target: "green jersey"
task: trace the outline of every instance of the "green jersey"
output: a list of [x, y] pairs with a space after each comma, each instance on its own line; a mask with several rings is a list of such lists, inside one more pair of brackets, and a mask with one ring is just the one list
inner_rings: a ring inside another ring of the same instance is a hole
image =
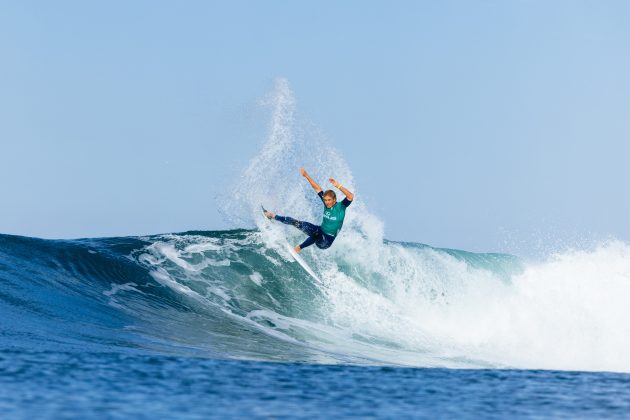
[[[346, 208], [353, 202], [344, 197], [344, 200], [336, 203], [333, 207], [329, 209], [324, 205], [324, 213], [321, 228], [324, 233], [331, 236], [336, 236], [342, 227], [345, 216]], [[323, 202], [323, 193], [321, 190], [318, 194]]]

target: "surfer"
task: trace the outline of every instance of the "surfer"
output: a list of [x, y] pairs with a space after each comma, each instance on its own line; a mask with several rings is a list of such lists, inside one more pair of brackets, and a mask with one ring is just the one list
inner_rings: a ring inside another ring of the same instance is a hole
[[300, 168], [300, 174], [305, 177], [323, 202], [325, 207], [321, 227], [305, 221], [299, 221], [290, 217], [276, 215], [273, 213], [265, 210], [264, 215], [269, 219], [273, 219], [283, 223], [292, 225], [309, 236], [302, 244], [295, 246], [294, 250], [298, 253], [303, 249], [314, 244], [321, 249], [325, 249], [330, 247], [342, 227], [345, 216], [345, 210], [352, 202], [354, 195], [348, 190], [332, 178], [328, 178], [332, 185], [343, 193], [345, 197], [339, 204], [336, 200], [336, 195], [334, 191], [330, 190], [323, 191], [321, 187], [311, 178], [304, 168]]

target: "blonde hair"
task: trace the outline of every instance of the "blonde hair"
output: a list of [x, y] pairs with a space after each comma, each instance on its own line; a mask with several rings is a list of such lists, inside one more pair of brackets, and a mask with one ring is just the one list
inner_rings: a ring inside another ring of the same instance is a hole
[[324, 197], [331, 197], [336, 200], [336, 195], [334, 191], [332, 190], [326, 190], [323, 194]]

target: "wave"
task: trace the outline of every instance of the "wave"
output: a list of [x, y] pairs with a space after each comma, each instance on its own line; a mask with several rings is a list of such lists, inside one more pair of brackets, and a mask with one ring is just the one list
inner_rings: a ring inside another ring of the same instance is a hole
[[320, 274], [323, 284], [317, 284], [279, 247], [270, 246], [263, 231], [256, 230], [210, 231], [128, 238], [110, 238], [57, 241], [0, 235], [0, 311], [3, 341], [15, 348], [59, 348], [86, 351], [145, 351], [207, 357], [317, 363], [386, 364], [431, 367], [474, 368], [501, 367], [630, 371], [627, 303], [630, 292], [630, 246], [616, 241], [593, 250], [559, 254], [544, 263], [527, 264], [512, 256], [499, 254], [478, 254], [414, 244], [385, 241], [377, 250], [355, 251], [343, 237], [333, 253], [304, 252], [305, 260]]

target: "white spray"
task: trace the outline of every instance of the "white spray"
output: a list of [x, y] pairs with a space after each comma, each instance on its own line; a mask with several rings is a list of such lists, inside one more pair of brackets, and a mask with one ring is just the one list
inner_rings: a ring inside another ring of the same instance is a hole
[[[327, 332], [338, 331], [337, 343], [325, 345], [329, 351], [349, 351], [386, 362], [425, 366], [503, 367], [630, 371], [630, 246], [620, 242], [606, 243], [591, 251], [576, 251], [555, 255], [540, 263], [526, 265], [522, 272], [507, 281], [490, 271], [474, 267], [465, 260], [429, 247], [411, 247], [383, 242], [384, 223], [368, 211], [354, 182], [351, 171], [338, 152], [321, 140], [295, 134], [295, 101], [286, 80], [280, 79], [266, 103], [272, 107], [272, 119], [268, 138], [259, 155], [253, 159], [234, 189], [236, 193], [227, 205], [236, 222], [259, 227], [268, 246], [275, 246], [279, 239], [269, 232], [259, 210], [259, 202], [279, 213], [315, 223], [321, 222], [321, 203], [305, 180], [299, 176], [298, 169], [304, 165], [321, 185], [330, 177], [336, 178], [356, 194], [355, 201], [348, 210], [344, 228], [332, 248], [322, 251], [313, 247], [304, 251], [304, 256], [325, 281], [325, 307], [328, 318], [320, 321]], [[294, 244], [302, 241], [304, 235], [286, 226], [284, 232]]]

